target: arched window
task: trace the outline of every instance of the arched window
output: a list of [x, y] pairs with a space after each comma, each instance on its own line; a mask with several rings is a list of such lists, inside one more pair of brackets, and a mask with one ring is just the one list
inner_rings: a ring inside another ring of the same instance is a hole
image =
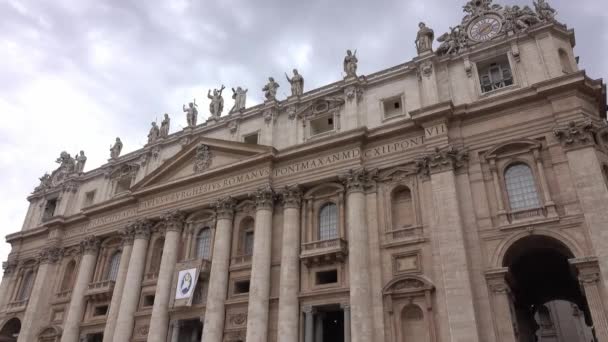
[[242, 220], [241, 227], [241, 237], [242, 255], [253, 255], [254, 243], [254, 221], [250, 216]]
[[411, 191], [406, 187], [398, 187], [392, 192], [391, 201], [391, 212], [393, 224], [393, 229], [399, 229], [410, 226], [414, 224], [413, 205], [412, 196]]
[[196, 254], [197, 258], [210, 259], [211, 255], [211, 230], [206, 227], [201, 229], [196, 238]]
[[150, 264], [149, 271], [149, 273], [155, 273], [159, 272], [162, 255], [163, 251], [164, 239], [162, 238], [158, 238], [155, 242], [153, 247]]
[[338, 237], [337, 218], [337, 208], [336, 204], [332, 203], [327, 203], [320, 208], [319, 215], [319, 240], [327, 240], [334, 239]]
[[572, 73], [573, 69], [568, 55], [567, 52], [560, 48], [558, 51], [560, 62], [562, 67], [562, 71], [566, 74]]
[[527, 209], [540, 207], [540, 203], [537, 191], [533, 174], [531, 169], [528, 165], [521, 163], [517, 163], [508, 167], [505, 172], [505, 183], [511, 210]]
[[401, 315], [401, 319], [403, 332], [403, 336], [405, 341], [426, 342], [430, 340], [429, 335], [429, 329], [424, 319], [424, 315], [422, 309], [418, 305], [410, 304], [404, 307]]
[[109, 263], [108, 266], [106, 274], [106, 280], [111, 280], [115, 281], [117, 277], [120, 263], [121, 253], [119, 250], [118, 252], [114, 253], [111, 258]]
[[71, 289], [75, 278], [75, 274], [76, 262], [75, 260], [71, 260], [67, 265], [65, 269], [64, 274], [61, 285], [61, 291], [66, 291]]
[[33, 286], [34, 278], [34, 272], [30, 270], [31, 271], [27, 271], [23, 277], [23, 279], [19, 293], [18, 297], [18, 301], [22, 301], [28, 299], [30, 295]]

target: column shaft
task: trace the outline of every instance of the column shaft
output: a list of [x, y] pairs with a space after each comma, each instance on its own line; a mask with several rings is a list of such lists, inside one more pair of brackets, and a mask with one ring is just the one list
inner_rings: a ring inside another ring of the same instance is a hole
[[109, 308], [108, 316], [104, 332], [103, 342], [112, 342], [116, 326], [116, 322], [118, 318], [121, 301], [128, 270], [129, 262], [133, 246], [133, 242], [132, 239], [124, 245], [121, 254], [120, 263]]
[[252, 266], [250, 283], [249, 302], [248, 308], [246, 341], [251, 342], [267, 342], [268, 319], [269, 309], [270, 283], [271, 251], [272, 223], [272, 211], [271, 207], [263, 206], [258, 205], [255, 221], [254, 240], [254, 251], [252, 259]]
[[370, 285], [368, 237], [366, 226], [366, 215], [365, 196], [363, 191], [356, 191], [350, 190], [347, 196], [347, 212], [349, 260], [350, 295], [351, 315], [351, 328], [353, 341], [358, 342], [365, 342], [373, 340], [372, 307]]
[[486, 280], [489, 286], [493, 320], [497, 337], [497, 342], [515, 342], [517, 341], [513, 327], [513, 322], [514, 318], [511, 314], [509, 294], [509, 288], [505, 278], [509, 268], [501, 268], [503, 269], [494, 270], [486, 272]]
[[14, 269], [10, 268], [12, 269], [5, 270], [3, 277], [0, 283], [0, 312], [3, 312], [8, 301], [10, 294], [10, 290], [9, 292], [10, 285], [13, 279]]
[[314, 328], [313, 323], [314, 325], [313, 313], [312, 308], [309, 307], [304, 309], [305, 317], [305, 336], [304, 338], [305, 342], [314, 342]]
[[315, 318], [315, 342], [323, 342], [323, 314], [318, 312]]
[[351, 340], [351, 327], [350, 310], [350, 306], [348, 305], [342, 305], [344, 316], [344, 342], [350, 342]]
[[179, 321], [175, 321], [173, 322], [172, 323], [171, 342], [179, 342], [179, 337], [180, 323]]
[[225, 304], [227, 293], [228, 284], [230, 251], [232, 232], [232, 222], [234, 206], [234, 200], [230, 199], [224, 199], [219, 202], [217, 210], [218, 217], [215, 234], [211, 269], [210, 274], [209, 284], [203, 328], [202, 341], [209, 342], [221, 342], [223, 339], [223, 334], [225, 315]]
[[181, 213], [177, 212], [165, 216], [166, 233], [158, 280], [157, 279], [155, 298], [152, 312], [148, 337], [147, 341], [152, 342], [162, 342], [166, 341], [168, 331], [169, 317], [169, 304], [171, 293], [171, 286], [176, 263], [180, 237], [180, 232], [182, 228], [183, 216]]
[[596, 335], [599, 341], [608, 341], [608, 325], [606, 317], [606, 313], [603, 307], [602, 301], [598, 287], [598, 283], [599, 279], [595, 278], [594, 281], [582, 281], [586, 298], [588, 303]]
[[61, 342], [79, 342], [79, 337], [80, 323], [83, 317], [86, 302], [85, 299], [85, 293], [92, 278], [94, 272], [99, 245], [99, 240], [95, 238], [87, 238], [81, 245], [84, 251], [80, 264], [78, 274], [72, 292], [68, 311], [63, 328], [63, 332]]
[[298, 189], [294, 195], [294, 193], [288, 190], [283, 194], [284, 206], [284, 214], [282, 245], [282, 249], [280, 275], [280, 285], [278, 319], [278, 341], [297, 341], [299, 331], [298, 327], [300, 314], [298, 295], [300, 270], [299, 268], [300, 262], [299, 258], [300, 244], [300, 194]]
[[150, 235], [148, 230], [137, 233], [135, 237], [133, 247], [129, 261], [127, 276], [125, 282], [115, 329], [113, 342], [128, 342], [130, 341], [134, 325], [134, 315], [137, 310], [141, 288], [142, 281], [145, 265], [145, 260], [148, 243]]

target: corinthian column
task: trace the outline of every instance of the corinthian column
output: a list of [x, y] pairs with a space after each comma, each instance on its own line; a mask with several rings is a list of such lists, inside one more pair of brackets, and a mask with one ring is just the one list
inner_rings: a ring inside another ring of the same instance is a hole
[[270, 285], [271, 251], [272, 223], [273, 206], [275, 197], [273, 190], [268, 186], [267, 187], [258, 189], [255, 195], [256, 209], [254, 235], [254, 244], [250, 285], [247, 325], [246, 341], [251, 342], [267, 342], [268, 319], [269, 307]]
[[130, 341], [134, 324], [134, 315], [137, 309], [144, 270], [146, 253], [150, 234], [151, 223], [148, 221], [141, 220], [130, 224], [127, 228], [134, 236], [134, 241], [123, 291], [115, 329], [113, 342], [126, 342]]
[[123, 245], [122, 248], [120, 262], [118, 272], [115, 283], [105, 328], [103, 336], [103, 342], [113, 342], [114, 333], [121, 303], [123, 291], [127, 276], [129, 262], [133, 246], [133, 232], [127, 229], [121, 231]]
[[353, 342], [365, 342], [373, 340], [373, 327], [370, 273], [369, 262], [369, 249], [367, 228], [365, 190], [367, 183], [376, 175], [363, 169], [351, 170], [341, 177], [347, 188], [347, 212], [349, 263], [349, 272], [351, 319], [351, 336]]
[[284, 219], [283, 225], [282, 248], [280, 275], [280, 284], [278, 322], [278, 341], [297, 341], [299, 334], [298, 324], [299, 320], [299, 303], [298, 298], [299, 278], [300, 272], [299, 268], [300, 232], [300, 209], [302, 192], [297, 185], [290, 187], [286, 187], [281, 194], [284, 209], [283, 213]]
[[181, 231], [183, 227], [184, 215], [179, 211], [174, 211], [163, 215], [163, 219], [166, 232], [162, 256], [156, 288], [155, 296], [147, 341], [152, 342], [165, 342], [167, 337], [169, 320], [168, 314], [171, 291], [171, 285], [176, 263]]
[[439, 257], [440, 266], [443, 271], [440, 275], [444, 278], [440, 281], [445, 300], [441, 305], [445, 305], [446, 319], [449, 325], [446, 329], [450, 341], [462, 341], [475, 342], [479, 340], [477, 323], [474, 308], [470, 274], [466, 251], [466, 246], [463, 228], [463, 220], [461, 216], [454, 170], [464, 166], [469, 155], [464, 151], [450, 146], [443, 149], [436, 148], [434, 152], [420, 157], [416, 161], [417, 167], [422, 174], [430, 177], [432, 194], [433, 210], [431, 225], [431, 233], [437, 244], [436, 252]]
[[43, 316], [47, 311], [47, 307], [49, 300], [49, 292], [47, 288], [51, 278], [56, 272], [56, 262], [61, 258], [61, 249], [54, 247], [42, 249], [39, 258], [39, 265], [36, 276], [22, 323], [22, 327], [28, 327], [20, 333], [17, 342], [23, 342], [32, 341], [36, 340], [36, 336], [44, 322]]
[[97, 237], [89, 236], [84, 239], [80, 244], [83, 255], [80, 262], [78, 273], [72, 292], [71, 299], [67, 315], [63, 329], [62, 342], [79, 342], [79, 330], [85, 307], [85, 293], [92, 278], [100, 245], [100, 241]]
[[232, 233], [232, 224], [234, 213], [235, 202], [233, 198], [227, 197], [218, 201], [216, 205], [217, 219], [212, 260], [203, 329], [202, 341], [209, 342], [221, 342], [223, 338], [223, 334], [225, 314], [225, 303], [227, 294], [229, 267], [230, 250]]

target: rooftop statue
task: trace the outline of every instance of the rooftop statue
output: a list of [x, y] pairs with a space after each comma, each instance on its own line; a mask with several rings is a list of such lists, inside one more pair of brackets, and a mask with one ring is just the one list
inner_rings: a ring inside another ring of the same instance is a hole
[[432, 43], [434, 39], [434, 31], [426, 26], [425, 22], [419, 22], [419, 30], [415, 42], [417, 49], [418, 55], [428, 51], [432, 51]]
[[119, 157], [123, 147], [123, 143], [121, 141], [119, 137], [117, 137], [114, 144], [110, 149], [110, 153], [111, 159], [115, 159]]
[[354, 53], [350, 50], [347, 50], [346, 55], [343, 62], [343, 67], [345, 74], [346, 72], [346, 77], [356, 77], [357, 66], [358, 60], [356, 56], [356, 49]]
[[222, 95], [222, 92], [225, 88], [223, 84], [220, 89], [213, 89], [213, 95], [211, 95], [211, 90], [209, 90], [207, 96], [211, 101], [209, 105], [209, 108], [212, 118], [216, 119], [220, 117], [223, 110], [224, 102]]
[[164, 118], [161, 123], [160, 130], [160, 138], [167, 138], [169, 134], [170, 126], [170, 119], [168, 114], [166, 112], [164, 115]]
[[157, 122], [153, 122], [152, 121], [151, 126], [148, 136], [148, 145], [157, 141], [160, 135], [160, 131], [156, 123]]
[[265, 97], [267, 101], [269, 101], [276, 100], [277, 89], [279, 88], [279, 84], [275, 81], [273, 77], [268, 77], [268, 82], [262, 89], [265, 93]]
[[539, 0], [533, 2], [536, 12], [538, 16], [541, 21], [553, 21], [555, 20], [556, 10], [551, 7], [546, 0]]
[[183, 105], [183, 112], [186, 112], [187, 123], [188, 127], [192, 128], [196, 126], [198, 113], [196, 102], [195, 98], [192, 103], [191, 101], [188, 106]]
[[293, 77], [291, 78], [285, 73], [286, 78], [287, 80], [291, 85], [291, 90], [292, 96], [301, 96], [303, 93], [304, 82], [304, 78], [299, 74], [297, 69], [293, 69]]
[[70, 156], [70, 154], [65, 151], [61, 152], [61, 153], [59, 158], [57, 158], [56, 163], [60, 163], [60, 167], [56, 170], [60, 170], [62, 173], [67, 174], [73, 173], [76, 170], [75, 159]]
[[244, 110], [246, 107], [246, 96], [248, 89], [243, 90], [241, 87], [237, 87], [236, 90], [232, 88], [233, 93], [232, 97], [234, 100], [234, 104], [230, 112], [231, 113]]
[[87, 158], [85, 155], [84, 151], [81, 150], [79, 155], [76, 155], [76, 159], [75, 157], [76, 163], [76, 172], [80, 174], [83, 173], [84, 168], [87, 160]]

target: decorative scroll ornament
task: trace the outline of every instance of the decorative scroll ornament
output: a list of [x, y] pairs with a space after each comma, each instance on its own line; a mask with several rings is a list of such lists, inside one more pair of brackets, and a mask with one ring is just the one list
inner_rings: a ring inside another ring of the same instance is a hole
[[97, 237], [92, 235], [84, 238], [80, 243], [80, 247], [83, 254], [89, 254], [96, 253], [99, 249], [101, 244], [101, 240]]
[[452, 146], [449, 146], [443, 150], [437, 147], [435, 147], [435, 152], [418, 157], [415, 162], [418, 172], [424, 175], [428, 175], [435, 172], [440, 172], [448, 170], [455, 170], [465, 165], [465, 164], [468, 159], [468, 154], [466, 150], [462, 149], [458, 149]]
[[367, 171], [365, 168], [362, 168], [357, 170], [350, 169], [347, 173], [342, 175], [339, 177], [342, 182], [346, 187], [347, 191], [350, 192], [364, 191], [373, 185], [377, 178], [377, 169]]
[[204, 144], [200, 144], [196, 149], [195, 159], [194, 166], [194, 173], [198, 173], [202, 172], [206, 170], [211, 166], [212, 160], [212, 154], [209, 146]]
[[583, 146], [594, 143], [593, 136], [596, 130], [594, 126], [591, 121], [586, 121], [580, 122], [570, 121], [567, 126], [563, 127], [558, 127], [554, 128], [553, 133], [563, 145], [565, 147], [576, 147]]
[[257, 209], [272, 209], [276, 197], [275, 193], [269, 184], [265, 186], [257, 189], [255, 193], [252, 196], [256, 204]]
[[218, 199], [215, 205], [216, 209], [217, 217], [219, 219], [232, 219], [235, 210], [236, 202], [234, 198], [230, 196]]
[[61, 258], [63, 250], [57, 247], [48, 247], [43, 249], [42, 249], [39, 255], [39, 260], [41, 264], [44, 263], [56, 263]]
[[478, 43], [485, 42], [504, 35], [509, 32], [523, 32], [534, 26], [555, 21], [556, 11], [550, 6], [546, 0], [539, 0], [534, 2], [534, 10], [528, 6], [521, 7], [517, 6], [503, 6], [496, 4], [491, 0], [470, 0], [462, 7], [465, 14], [460, 24], [450, 28], [449, 32], [445, 33], [436, 39], [441, 44], [437, 50], [437, 55], [450, 55], [457, 54]]
[[281, 197], [283, 204], [285, 208], [299, 208], [301, 204], [302, 192], [298, 184], [291, 186], [286, 186], [281, 192]]
[[165, 227], [167, 231], [175, 231], [180, 232], [183, 227], [185, 217], [184, 213], [178, 210], [174, 210], [164, 214], [161, 218], [164, 223]]

